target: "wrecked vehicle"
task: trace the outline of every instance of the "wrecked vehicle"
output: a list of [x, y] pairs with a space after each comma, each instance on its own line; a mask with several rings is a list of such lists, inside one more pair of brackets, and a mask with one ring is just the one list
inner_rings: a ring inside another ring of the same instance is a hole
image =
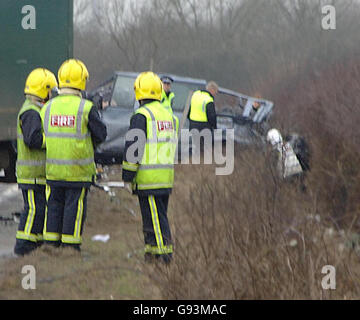
[[[125, 135], [128, 129], [130, 123], [130, 119], [134, 112], [138, 107], [138, 103], [135, 99], [133, 87], [138, 73], [128, 72], [115, 72], [111, 77], [89, 93], [89, 97], [98, 105], [103, 120], [107, 127], [108, 135], [105, 142], [97, 146], [95, 153], [95, 162], [102, 164], [108, 164], [121, 163], [122, 159], [122, 155], [125, 145]], [[231, 90], [225, 89], [220, 87], [217, 95], [215, 101], [218, 128], [223, 130], [223, 140], [226, 136], [225, 133], [227, 129], [234, 129], [234, 141], [239, 144], [248, 145], [260, 140], [265, 141], [262, 132], [266, 132], [268, 127], [268, 123], [274, 104], [270, 101], [248, 96]], [[174, 114], [179, 118], [181, 129], [189, 129], [189, 122], [187, 117], [189, 101], [193, 92], [200, 89], [204, 90], [206, 86], [207, 80], [184, 77], [171, 74], [166, 74], [174, 79], [171, 90], [175, 95], [173, 109]], [[162, 73], [157, 73], [160, 77], [166, 75]], [[256, 108], [252, 107], [256, 104]]]

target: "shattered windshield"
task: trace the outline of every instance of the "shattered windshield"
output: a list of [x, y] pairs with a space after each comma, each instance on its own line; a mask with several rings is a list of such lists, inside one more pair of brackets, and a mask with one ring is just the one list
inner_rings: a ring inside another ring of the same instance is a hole
[[[130, 109], [134, 108], [135, 99], [134, 90], [133, 88], [135, 79], [131, 77], [118, 76], [116, 80], [112, 97], [111, 102], [111, 106], [117, 106]], [[174, 82], [171, 87], [171, 91], [175, 94], [173, 110], [182, 112], [185, 106], [187, 99], [189, 95], [190, 91], [195, 91], [204, 88], [200, 85], [187, 83]]]

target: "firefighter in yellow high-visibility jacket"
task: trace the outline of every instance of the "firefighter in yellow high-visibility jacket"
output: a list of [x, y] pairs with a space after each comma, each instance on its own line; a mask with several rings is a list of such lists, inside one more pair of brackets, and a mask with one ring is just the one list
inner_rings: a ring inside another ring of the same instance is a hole
[[55, 75], [45, 68], [37, 68], [31, 72], [27, 78], [24, 91], [25, 95], [25, 101], [18, 114], [17, 127], [17, 158], [16, 167], [17, 183], [22, 191], [24, 202], [24, 211], [21, 215], [18, 230], [16, 234], [16, 241], [14, 253], [18, 255], [24, 255], [32, 251], [42, 243], [43, 237], [43, 228], [46, 202], [45, 195], [45, 160], [44, 139], [41, 122], [40, 112], [44, 104], [51, 97], [51, 90], [57, 86], [57, 81]]
[[101, 120], [96, 108], [91, 101], [82, 98], [81, 90], [85, 90], [89, 74], [84, 63], [76, 59], [69, 59], [62, 64], [58, 72], [59, 85], [60, 89], [58, 96], [48, 102], [41, 111], [41, 117], [45, 136], [46, 150], [46, 188], [47, 208], [45, 216], [44, 234], [44, 242], [57, 246], [68, 246], [79, 251], [82, 243], [82, 232], [86, 214], [87, 195], [96, 173], [94, 158], [94, 144], [103, 142], [107, 136], [106, 127]]
[[169, 196], [173, 187], [174, 177], [174, 166], [179, 120], [160, 103], [162, 91], [162, 84], [160, 78], [152, 72], [142, 72], [135, 81], [134, 86], [136, 100], [140, 102], [140, 107], [131, 118], [129, 131], [126, 136], [123, 165], [123, 181], [132, 184], [133, 193], [138, 196], [142, 215], [145, 250], [145, 261], [159, 261], [168, 263], [172, 260], [173, 246], [167, 213]]

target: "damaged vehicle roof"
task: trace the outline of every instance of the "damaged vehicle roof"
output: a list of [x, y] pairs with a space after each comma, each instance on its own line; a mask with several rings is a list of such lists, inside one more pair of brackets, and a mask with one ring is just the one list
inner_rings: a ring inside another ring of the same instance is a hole
[[[99, 101], [100, 106], [99, 109], [102, 118], [107, 127], [108, 135], [105, 142], [97, 146], [95, 153], [95, 158], [96, 162], [104, 164], [119, 163], [122, 161], [122, 154], [125, 144], [125, 135], [129, 127], [131, 117], [139, 105], [135, 98], [134, 89], [134, 82], [139, 73], [131, 72], [115, 72], [112, 76], [92, 91], [89, 95], [93, 101]], [[228, 129], [234, 129], [234, 139], [236, 143], [246, 145], [253, 144], [255, 141], [264, 138], [258, 130], [254, 130], [254, 125], [257, 127], [268, 128], [268, 121], [270, 117], [274, 106], [273, 102], [266, 100], [248, 96], [238, 92], [219, 87], [219, 91], [215, 98], [215, 104], [217, 116], [217, 127], [225, 132]], [[157, 73], [160, 77], [164, 75], [170, 76], [174, 81], [171, 86], [171, 90], [175, 95], [173, 107], [174, 114], [179, 118], [180, 124], [183, 123], [183, 129], [189, 128], [189, 123], [185, 109], [187, 103], [190, 99], [192, 92], [205, 89], [207, 80], [180, 76], [166, 73]], [[256, 110], [252, 107], [255, 102], [259, 103], [260, 107]]]

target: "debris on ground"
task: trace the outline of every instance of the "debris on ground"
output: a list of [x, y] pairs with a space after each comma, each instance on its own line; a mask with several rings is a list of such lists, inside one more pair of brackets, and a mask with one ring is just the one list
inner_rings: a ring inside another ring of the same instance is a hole
[[92, 241], [100, 241], [105, 243], [110, 239], [110, 235], [108, 234], [103, 235], [99, 234], [96, 235], [91, 238]]

